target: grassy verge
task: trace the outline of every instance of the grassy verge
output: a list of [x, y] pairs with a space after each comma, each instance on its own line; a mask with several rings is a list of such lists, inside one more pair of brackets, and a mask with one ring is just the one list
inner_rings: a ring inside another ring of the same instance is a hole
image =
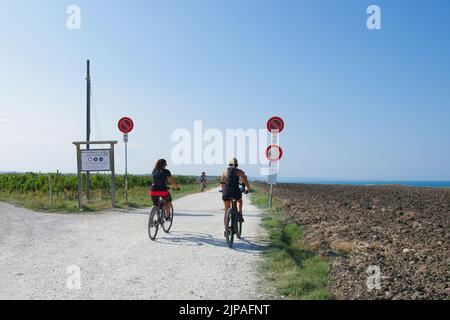
[[279, 294], [289, 299], [312, 300], [324, 300], [333, 298], [331, 294], [328, 290], [328, 274], [329, 266], [326, 260], [314, 252], [310, 250], [306, 244], [302, 241], [302, 229], [296, 224], [283, 220], [283, 212], [280, 208], [275, 198], [273, 208], [269, 210], [268, 201], [268, 196], [257, 190], [252, 196], [252, 203], [261, 208], [266, 210], [268, 214], [263, 220], [263, 226], [268, 230], [270, 238], [270, 244], [268, 249], [265, 254], [262, 270], [267, 278], [274, 286], [277, 290]]
[[[34, 192], [23, 193], [17, 192], [0, 192], [0, 201], [15, 204], [35, 211], [48, 212], [78, 212], [78, 206], [75, 194], [70, 194], [64, 193], [54, 197], [53, 207], [51, 204], [50, 198], [48, 193]], [[125, 209], [136, 208], [141, 208], [148, 207], [152, 205], [150, 197], [148, 195], [148, 188], [136, 187], [129, 190], [128, 195], [128, 203], [125, 202], [125, 192], [119, 189], [116, 194], [116, 207]], [[109, 194], [104, 191], [93, 191], [91, 194], [91, 200], [88, 205], [86, 199], [83, 199], [83, 211], [88, 212], [93, 212], [105, 210], [111, 208], [111, 199]], [[171, 191], [172, 195], [174, 199], [190, 194], [200, 192], [198, 184], [188, 184], [186, 185], [181, 185], [181, 191]], [[216, 187], [216, 184], [210, 183], [207, 188]]]

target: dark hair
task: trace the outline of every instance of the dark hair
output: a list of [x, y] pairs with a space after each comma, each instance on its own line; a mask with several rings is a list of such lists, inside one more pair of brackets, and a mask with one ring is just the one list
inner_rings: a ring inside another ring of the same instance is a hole
[[164, 169], [167, 165], [167, 161], [164, 159], [160, 159], [156, 162], [155, 166], [155, 170], [160, 170]]

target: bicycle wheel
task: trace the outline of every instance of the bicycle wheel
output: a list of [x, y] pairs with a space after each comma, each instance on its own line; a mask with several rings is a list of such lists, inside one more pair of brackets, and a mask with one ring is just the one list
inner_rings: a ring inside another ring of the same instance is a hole
[[226, 237], [227, 242], [229, 247], [232, 248], [234, 239], [234, 233], [235, 233], [233, 229], [233, 209], [231, 208], [229, 209], [228, 209], [226, 217], [227, 224]]
[[170, 212], [170, 213], [168, 216], [171, 218], [167, 221], [165, 218], [165, 214], [166, 216], [165, 209], [163, 212], [163, 216], [162, 217], [163, 221], [162, 225], [163, 229], [166, 233], [169, 233], [172, 226], [174, 215], [173, 205], [171, 205]]
[[240, 239], [241, 239], [242, 234], [242, 230], [243, 224], [242, 222], [237, 222], [237, 234], [236, 234], [239, 240]]
[[158, 232], [159, 226], [159, 220], [158, 209], [155, 205], [154, 207], [152, 207], [149, 217], [148, 228], [148, 233], [151, 240], [155, 240], [156, 236]]

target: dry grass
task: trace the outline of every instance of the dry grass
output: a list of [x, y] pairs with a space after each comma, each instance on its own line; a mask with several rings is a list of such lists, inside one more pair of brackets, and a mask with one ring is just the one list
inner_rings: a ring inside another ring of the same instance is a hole
[[358, 246], [356, 242], [354, 241], [341, 241], [335, 240], [330, 243], [330, 248], [335, 251], [342, 254], [348, 254], [356, 250]]

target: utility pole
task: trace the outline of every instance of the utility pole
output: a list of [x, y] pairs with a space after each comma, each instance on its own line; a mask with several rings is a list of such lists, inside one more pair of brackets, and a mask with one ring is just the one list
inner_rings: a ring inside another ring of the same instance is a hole
[[[87, 83], [87, 87], [86, 100], [87, 104], [86, 123], [86, 141], [90, 143], [91, 125], [91, 88], [90, 67], [90, 60], [87, 60], [87, 75], [86, 79]], [[89, 204], [90, 198], [90, 173], [86, 171], [86, 193], [87, 201]], [[87, 149], [90, 149], [90, 145], [88, 144], [86, 145]]]

